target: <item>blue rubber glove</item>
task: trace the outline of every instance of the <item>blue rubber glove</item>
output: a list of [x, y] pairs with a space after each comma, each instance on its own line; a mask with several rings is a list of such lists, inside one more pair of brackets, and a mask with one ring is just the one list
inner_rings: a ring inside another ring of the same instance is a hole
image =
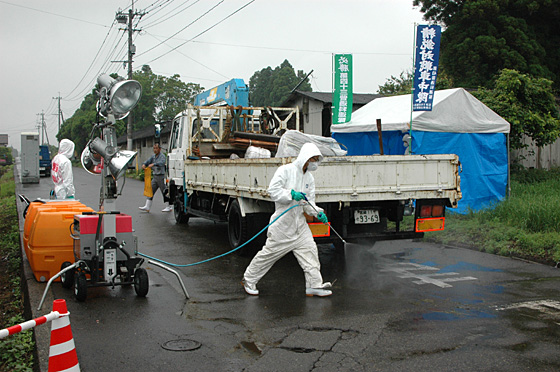
[[292, 189], [291, 192], [292, 199], [296, 201], [300, 201], [305, 199], [305, 194], [301, 192], [298, 192]]
[[326, 215], [322, 212], [321, 212], [317, 215], [317, 219], [321, 222], [325, 224], [328, 223], [328, 219]]

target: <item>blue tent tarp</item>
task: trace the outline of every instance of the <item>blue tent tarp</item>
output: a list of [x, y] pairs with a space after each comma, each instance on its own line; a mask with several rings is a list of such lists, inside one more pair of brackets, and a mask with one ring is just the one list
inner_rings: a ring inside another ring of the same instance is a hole
[[[508, 158], [506, 134], [509, 130], [509, 123], [495, 113], [463, 89], [459, 88], [435, 92], [433, 111], [413, 112], [412, 143], [411, 150], [413, 154], [457, 154], [461, 163], [461, 188], [463, 196], [454, 212], [465, 213], [469, 210], [478, 210], [489, 206], [505, 197], [508, 176]], [[349, 155], [370, 155], [379, 153], [379, 147], [376, 120], [381, 118], [384, 153], [388, 155], [403, 155], [406, 149], [401, 138], [409, 132], [410, 112], [410, 95], [376, 99], [353, 113], [352, 122], [332, 126], [333, 137], [347, 148]]]

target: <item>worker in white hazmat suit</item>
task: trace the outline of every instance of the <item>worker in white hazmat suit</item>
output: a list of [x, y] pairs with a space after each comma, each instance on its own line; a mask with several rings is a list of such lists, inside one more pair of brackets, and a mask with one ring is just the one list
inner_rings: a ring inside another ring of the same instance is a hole
[[[292, 206], [297, 205], [268, 227], [267, 239], [264, 246], [253, 259], [244, 274], [243, 283], [245, 291], [251, 295], [258, 295], [257, 283], [277, 261], [288, 253], [292, 251], [305, 274], [306, 290], [306, 296], [328, 296], [333, 293], [326, 288], [331, 288], [331, 283], [323, 283], [320, 271], [320, 265], [317, 248], [310, 230], [307, 224], [304, 212], [309, 215], [317, 217], [320, 222], [327, 223], [327, 218], [322, 209], [315, 206], [315, 190], [314, 178], [310, 171], [315, 171], [323, 158], [317, 146], [311, 143], [306, 143], [302, 147], [296, 160], [278, 168], [271, 181], [268, 190], [271, 198], [275, 203], [275, 211], [270, 220], [271, 222]], [[309, 205], [305, 198], [314, 205], [316, 209]]]
[[73, 183], [73, 174], [72, 165], [70, 159], [73, 156], [75, 145], [71, 140], [67, 139], [60, 140], [58, 154], [53, 158], [51, 176], [54, 183], [54, 190], [56, 199], [73, 199], [75, 196], [75, 189]]

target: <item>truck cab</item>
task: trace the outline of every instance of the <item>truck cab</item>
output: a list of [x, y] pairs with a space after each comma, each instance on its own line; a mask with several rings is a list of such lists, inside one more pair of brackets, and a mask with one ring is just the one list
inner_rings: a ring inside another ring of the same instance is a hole
[[39, 148], [39, 166], [40, 176], [50, 177], [51, 173], [52, 161], [50, 154], [49, 146], [47, 145], [40, 145]]

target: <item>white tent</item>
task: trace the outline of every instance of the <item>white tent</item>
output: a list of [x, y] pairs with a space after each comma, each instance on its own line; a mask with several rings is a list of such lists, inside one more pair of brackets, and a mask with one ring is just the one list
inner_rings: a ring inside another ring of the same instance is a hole
[[[435, 91], [432, 111], [415, 111], [412, 116], [413, 130], [433, 132], [471, 133], [509, 133], [509, 123], [465, 90], [460, 88]], [[381, 119], [382, 131], [406, 131], [410, 130], [411, 95], [402, 95], [376, 99], [357, 110], [352, 115], [352, 120], [348, 123], [331, 125], [331, 131], [335, 133], [362, 132], [377, 131], [376, 120]]]
[[[508, 175], [508, 156], [506, 135], [509, 131], [510, 124], [465, 90], [461, 88], [435, 91], [432, 111], [412, 111], [412, 154], [437, 154], [452, 153], [457, 154], [462, 164], [461, 183], [463, 198], [459, 203], [458, 213], [464, 213], [471, 209], [475, 210], [489, 206], [505, 197]], [[380, 153], [376, 120], [381, 119], [384, 154], [391, 155], [404, 154], [403, 135], [410, 131], [411, 109], [411, 95], [403, 95], [376, 99], [354, 112], [349, 123], [331, 125], [332, 137], [348, 149], [348, 155], [368, 155]]]

